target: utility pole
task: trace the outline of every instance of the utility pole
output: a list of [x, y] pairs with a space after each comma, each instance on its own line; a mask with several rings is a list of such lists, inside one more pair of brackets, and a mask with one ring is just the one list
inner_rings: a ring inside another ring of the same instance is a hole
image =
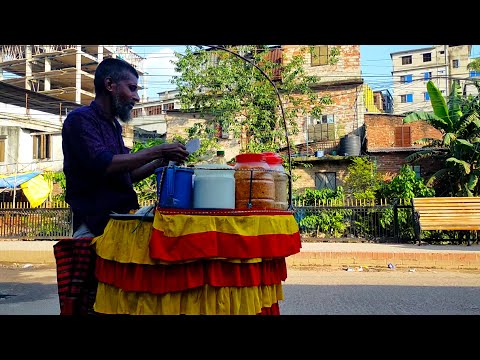
[[445, 76], [446, 84], [445, 82], [446, 87], [445, 92], [445, 96], [446, 96], [450, 93], [448, 85], [449, 81], [448, 82], [449, 72], [448, 53], [448, 46], [446, 45], [444, 45], [445, 55]]
[[16, 161], [16, 166], [14, 179], [13, 194], [13, 208], [17, 207], [16, 206], [16, 194], [17, 184], [18, 166], [18, 157]]

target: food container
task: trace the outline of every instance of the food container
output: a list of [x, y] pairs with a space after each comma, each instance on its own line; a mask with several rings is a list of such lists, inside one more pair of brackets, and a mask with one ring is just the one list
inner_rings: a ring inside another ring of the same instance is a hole
[[287, 181], [288, 177], [283, 166], [283, 160], [281, 156], [272, 152], [264, 153], [266, 161], [273, 173], [274, 182], [275, 186], [275, 199], [274, 208], [277, 209], [284, 210], [288, 209], [288, 202]]
[[235, 180], [234, 176], [235, 170], [230, 166], [222, 164], [203, 164], [195, 167], [194, 172], [195, 176], [194, 179], [193, 208], [202, 209], [235, 209]]
[[[182, 208], [187, 209], [192, 208], [193, 196], [193, 180], [194, 170], [186, 167], [170, 166], [168, 167], [161, 167], [155, 170], [155, 172], [157, 179], [157, 192], [158, 206], [166, 208]], [[166, 169], [164, 174], [163, 175], [164, 169]]]
[[264, 154], [245, 153], [236, 156], [236, 163], [234, 167], [235, 171], [235, 205], [236, 209], [274, 209], [275, 201], [275, 187], [273, 174], [270, 170], [269, 166], [266, 162]]

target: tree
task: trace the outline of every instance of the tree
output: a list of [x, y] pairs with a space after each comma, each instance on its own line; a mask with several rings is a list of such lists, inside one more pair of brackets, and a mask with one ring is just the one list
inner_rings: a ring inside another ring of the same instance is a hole
[[[227, 48], [240, 56], [235, 56], [227, 51], [216, 49], [210, 50], [197, 47], [187, 46], [184, 55], [177, 53], [176, 70], [180, 75], [174, 77], [172, 81], [178, 88], [183, 109], [199, 111], [201, 115], [207, 121], [202, 125], [197, 125], [196, 131], [190, 131], [189, 136], [211, 136], [218, 125], [225, 131], [232, 132], [235, 138], [246, 137], [247, 143], [243, 151], [252, 152], [275, 151], [286, 145], [286, 138], [284, 120], [292, 134], [298, 134], [297, 116], [310, 114], [315, 117], [320, 117], [323, 106], [332, 103], [330, 96], [320, 96], [311, 89], [311, 85], [319, 81], [316, 76], [307, 75], [303, 66], [306, 52], [313, 51], [313, 47], [304, 46], [287, 63], [272, 61], [269, 47], [265, 45], [247, 45], [243, 46], [231, 46]], [[276, 87], [282, 96], [282, 102], [287, 105], [284, 113], [280, 111], [277, 93], [269, 80], [281, 69], [281, 81], [276, 83]], [[331, 62], [338, 62], [338, 48], [333, 48], [329, 57]], [[261, 72], [252, 63], [259, 67]], [[262, 71], [270, 78], [265, 77]]]
[[355, 157], [347, 168], [347, 174], [344, 180], [345, 192], [354, 198], [360, 200], [371, 200], [375, 199], [375, 194], [380, 185], [380, 175], [377, 173], [375, 163], [367, 158]]
[[380, 199], [395, 200], [393, 199], [409, 200], [415, 197], [430, 197], [435, 195], [434, 189], [427, 187], [424, 182], [424, 179], [418, 178], [415, 172], [409, 164], [403, 164], [399, 172], [391, 181], [381, 184], [380, 188], [377, 195]]
[[[134, 189], [138, 196], [139, 201], [141, 202], [145, 201], [148, 202], [157, 200], [157, 178], [155, 174], [153, 174], [142, 180], [134, 183]], [[143, 142], [135, 142], [131, 152], [134, 153], [145, 148], [157, 145], [164, 143], [164, 140], [160, 139], [153, 139]]]
[[[441, 92], [430, 79], [427, 83], [427, 88], [434, 113], [420, 111], [411, 113], [404, 118], [404, 124], [416, 121], [424, 121], [442, 132], [442, 139], [440, 140], [426, 138], [419, 140], [426, 148], [411, 155], [405, 159], [413, 162], [423, 158], [437, 156], [445, 162], [444, 167], [431, 176], [427, 182], [427, 186], [438, 185], [447, 186], [449, 194], [455, 196], [479, 196], [478, 178], [480, 174], [480, 169], [478, 168], [480, 153], [480, 100], [479, 95], [475, 96], [462, 97], [459, 85], [453, 81], [451, 93], [446, 101]], [[480, 90], [478, 83], [474, 85]]]
[[467, 69], [470, 70], [476, 71], [480, 71], [480, 58], [475, 58], [467, 65]]

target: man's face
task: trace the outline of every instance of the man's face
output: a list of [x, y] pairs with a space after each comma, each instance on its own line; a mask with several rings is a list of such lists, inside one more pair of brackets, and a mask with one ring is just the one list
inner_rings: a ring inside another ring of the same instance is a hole
[[129, 73], [128, 78], [113, 84], [112, 98], [113, 102], [113, 107], [114, 115], [118, 116], [118, 118], [124, 122], [128, 122], [132, 119], [131, 112], [136, 102], [140, 101], [138, 94], [138, 79], [134, 75]]

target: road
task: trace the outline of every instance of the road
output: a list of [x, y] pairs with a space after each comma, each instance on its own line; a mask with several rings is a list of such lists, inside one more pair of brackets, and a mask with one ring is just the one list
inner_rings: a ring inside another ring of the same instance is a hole
[[344, 270], [326, 270], [318, 271], [289, 269], [287, 279], [284, 284], [284, 291], [285, 301], [280, 303], [282, 315], [465, 315], [480, 314], [480, 272], [468, 272], [437, 270], [390, 270], [354, 272], [348, 272]]
[[[354, 271], [350, 272], [340, 269], [316, 269], [302, 270], [291, 267], [288, 271], [288, 277], [283, 286], [285, 299], [280, 305], [282, 315], [468, 315], [480, 315], [480, 272], [433, 270], [408, 270]], [[46, 265], [33, 265], [29, 267], [0, 265], [0, 315], [59, 315], [59, 308], [55, 267]]]

